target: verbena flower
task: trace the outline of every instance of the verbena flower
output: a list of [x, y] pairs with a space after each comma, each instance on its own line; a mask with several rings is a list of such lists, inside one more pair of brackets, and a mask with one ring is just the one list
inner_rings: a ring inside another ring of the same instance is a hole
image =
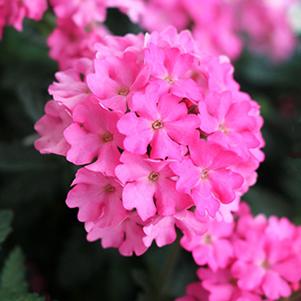
[[[54, 153], [66, 156], [67, 160], [80, 167], [67, 200], [67, 206], [79, 208], [79, 220], [85, 223], [89, 240], [101, 239], [103, 247], [117, 247], [123, 255], [142, 254], [154, 241], [161, 247], [176, 240], [176, 227], [184, 233], [181, 243], [186, 246], [193, 245], [194, 238], [209, 229], [217, 238], [212, 254], [220, 253], [220, 249], [225, 246], [223, 233], [213, 232], [209, 220], [231, 220], [231, 212], [237, 209], [240, 197], [256, 180], [256, 170], [263, 158], [261, 150], [263, 143], [260, 131], [262, 124], [258, 105], [248, 96], [239, 90], [239, 86], [233, 78], [233, 69], [227, 58], [207, 56], [200, 52], [188, 30], [178, 34], [173, 27], [160, 32], [144, 35], [119, 37], [108, 36], [94, 47], [97, 52], [94, 59], [89, 56], [72, 62], [69, 68], [56, 74], [56, 81], [48, 89], [53, 98], [50, 103], [55, 108], [54, 113], [47, 108], [46, 115], [37, 123], [36, 128], [41, 136], [35, 146], [43, 153]], [[227, 256], [216, 261], [211, 258], [205, 259], [215, 268], [225, 267], [232, 252], [228, 247]], [[55, 129], [55, 134], [51, 134], [51, 128]]]
[[17, 0], [0, 0], [0, 38], [2, 37], [4, 26], [13, 26], [16, 30], [21, 31], [23, 28], [23, 22], [24, 18], [27, 18], [39, 21], [43, 16], [48, 7], [47, 0], [25, 0], [21, 1]]
[[[187, 300], [229, 301], [246, 301], [275, 300], [290, 296], [298, 286], [301, 279], [300, 262], [301, 236], [300, 227], [295, 226], [287, 218], [278, 218], [274, 216], [267, 218], [263, 215], [253, 216], [246, 204], [242, 203], [240, 210], [236, 216], [236, 221], [228, 224], [224, 222], [210, 221], [208, 227], [208, 232], [200, 235], [196, 235], [182, 246], [191, 252], [197, 264], [201, 266], [197, 273], [200, 280], [198, 285], [202, 287], [196, 294], [188, 285]], [[203, 290], [207, 291], [207, 296], [204, 296]], [[186, 300], [185, 298], [176, 300]]]

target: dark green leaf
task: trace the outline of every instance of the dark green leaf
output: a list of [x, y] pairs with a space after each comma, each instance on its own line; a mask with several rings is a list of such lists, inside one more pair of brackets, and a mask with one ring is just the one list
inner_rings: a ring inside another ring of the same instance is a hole
[[25, 276], [24, 259], [23, 254], [20, 248], [15, 248], [11, 253], [7, 259], [5, 263], [2, 271], [1, 280], [1, 284], [0, 288], [13, 294], [25, 294], [27, 291], [27, 285], [25, 280]]
[[8, 210], [4, 210], [0, 211], [0, 244], [3, 243], [6, 238], [11, 231], [11, 224], [13, 216], [12, 212]]

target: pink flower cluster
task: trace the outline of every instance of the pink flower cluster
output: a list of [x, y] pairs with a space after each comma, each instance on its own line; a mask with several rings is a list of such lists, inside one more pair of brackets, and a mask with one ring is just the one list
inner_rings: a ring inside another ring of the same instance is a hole
[[155, 30], [162, 29], [171, 24], [179, 29], [191, 28], [195, 38], [200, 44], [203, 50], [213, 54], [224, 54], [228, 56], [232, 59], [236, 59], [240, 55], [244, 42], [243, 35], [246, 34], [251, 48], [257, 52], [267, 54], [278, 60], [284, 59], [291, 55], [296, 45], [296, 35], [289, 20], [289, 11], [295, 0], [256, 0], [252, 1], [240, 0], [207, 0], [203, 1], [185, 0], [144, 0], [146, 8], [142, 11], [141, 22], [143, 27], [149, 30]]
[[301, 228], [294, 225], [287, 219], [274, 217], [267, 218], [262, 215], [252, 216], [246, 204], [242, 203], [235, 223], [228, 223], [214, 221], [210, 222], [207, 233], [195, 237], [183, 245], [187, 250], [191, 251], [196, 262], [200, 267], [197, 274], [200, 281], [189, 285], [187, 289], [187, 296], [176, 299], [179, 301], [247, 301], [278, 300], [283, 297], [288, 297], [295, 291], [299, 289], [299, 283], [301, 279]]
[[94, 58], [96, 51], [95, 47], [96, 43], [100, 42], [105, 43], [104, 37], [109, 33], [103, 24], [106, 19], [107, 8], [114, 7], [126, 14], [135, 22], [138, 20], [138, 16], [142, 13], [143, 7], [140, 0], [86, 0], [82, 1], [74, 0], [51, 0], [50, 3], [55, 13], [57, 26], [48, 39], [48, 45], [50, 49], [50, 57], [59, 63], [60, 69], [66, 69], [72, 66], [72, 61], [83, 57], [88, 58]]
[[19, 31], [21, 31], [23, 26], [23, 22], [24, 18], [27, 18], [35, 20], [40, 20], [45, 12], [48, 6], [46, 0], [25, 0], [21, 1], [17, 0], [0, 0], [0, 38], [2, 38], [3, 30], [5, 26], [12, 26]]
[[148, 30], [161, 30], [170, 24], [181, 30], [191, 28], [193, 34], [196, 41], [201, 45], [202, 51], [215, 55], [224, 54], [235, 60], [240, 55], [242, 48], [242, 42], [237, 33], [237, 24], [236, 7], [234, 4], [237, 0], [233, 1], [221, 0], [209, 0], [201, 1], [187, 0], [152, 0], [148, 1], [144, 0], [146, 8], [143, 12], [141, 19], [141, 25]]
[[96, 59], [85, 58], [73, 62], [73, 67], [55, 74], [57, 81], [50, 86], [49, 91], [53, 98], [46, 106], [45, 114], [37, 123], [35, 127], [40, 136], [35, 145], [41, 153], [52, 153], [62, 155], [73, 164], [84, 167], [79, 169], [67, 198], [67, 205], [72, 208], [77, 207], [79, 220], [85, 223], [89, 241], [101, 239], [103, 247], [116, 247], [123, 255], [142, 254], [150, 245], [154, 239], [159, 247], [171, 243], [176, 239], [175, 226], [185, 234], [183, 240], [189, 242], [193, 237], [206, 231], [208, 219], [231, 219], [231, 211], [237, 208], [240, 196], [256, 181], [256, 170], [263, 157], [261, 150], [263, 143], [260, 131], [262, 124], [258, 104], [240, 90], [233, 78], [233, 68], [226, 57], [205, 56], [200, 53], [188, 31], [178, 33], [171, 27], [163, 31], [144, 36], [109, 37], [105, 44], [98, 44]]
[[296, 0], [256, 0], [250, 1], [240, 0], [238, 4], [238, 10], [240, 13], [240, 27], [243, 32], [247, 34], [250, 48], [257, 52], [267, 54], [271, 54], [275, 60], [283, 60], [290, 56], [296, 47], [297, 41], [296, 34], [294, 33], [292, 25], [289, 20], [289, 12]]

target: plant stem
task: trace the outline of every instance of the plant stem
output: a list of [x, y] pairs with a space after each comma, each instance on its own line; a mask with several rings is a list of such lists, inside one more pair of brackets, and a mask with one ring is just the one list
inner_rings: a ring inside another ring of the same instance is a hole
[[158, 285], [157, 296], [156, 301], [161, 301], [165, 300], [163, 299], [166, 294], [166, 290], [168, 289], [168, 285], [176, 263], [181, 250], [180, 246], [178, 241], [173, 244], [172, 248], [171, 253], [169, 253], [165, 262], [163, 266], [163, 268], [158, 278]]

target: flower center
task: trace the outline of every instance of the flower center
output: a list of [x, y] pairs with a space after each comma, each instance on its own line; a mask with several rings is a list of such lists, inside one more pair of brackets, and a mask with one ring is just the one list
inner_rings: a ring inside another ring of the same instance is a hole
[[212, 236], [209, 234], [205, 234], [204, 237], [204, 243], [208, 245], [211, 245], [213, 242]]
[[127, 96], [129, 93], [129, 89], [127, 87], [123, 87], [118, 90], [118, 95], [125, 96]]
[[270, 268], [270, 265], [268, 261], [266, 260], [264, 260], [261, 264], [260, 266], [264, 269], [266, 270]]
[[111, 142], [113, 139], [113, 135], [111, 133], [108, 132], [104, 133], [101, 137], [102, 141], [105, 143]]
[[227, 134], [229, 131], [224, 124], [220, 124], [218, 128], [219, 130], [220, 131], [225, 134]]
[[157, 182], [159, 178], [159, 173], [155, 172], [151, 172], [148, 177], [148, 179], [152, 182]]
[[174, 82], [173, 78], [169, 75], [167, 75], [164, 79], [167, 83], [171, 84], [175, 83]]
[[206, 180], [208, 177], [209, 171], [207, 169], [203, 169], [201, 172], [201, 176], [200, 176], [202, 180]]
[[104, 187], [104, 191], [107, 193], [111, 193], [115, 192], [116, 188], [110, 184], [108, 184]]
[[163, 127], [163, 123], [159, 120], [157, 120], [153, 122], [152, 127], [154, 130], [157, 130], [162, 128]]

